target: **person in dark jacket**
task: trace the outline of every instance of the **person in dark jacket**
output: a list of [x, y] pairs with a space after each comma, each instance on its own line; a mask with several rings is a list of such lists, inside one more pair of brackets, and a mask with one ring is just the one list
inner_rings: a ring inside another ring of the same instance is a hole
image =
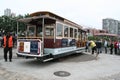
[[4, 58], [6, 63], [7, 61], [7, 54], [9, 51], [9, 61], [12, 62], [12, 52], [13, 42], [13, 38], [10, 34], [10, 32], [8, 32], [6, 36], [3, 37], [3, 41], [4, 53]]
[[90, 48], [89, 50], [90, 45], [90, 41], [87, 41], [86, 44], [85, 52], [90, 52]]
[[96, 45], [97, 51], [98, 54], [102, 52], [101, 47], [102, 49], [102, 41], [96, 41]]
[[110, 44], [109, 48], [110, 46], [110, 54], [113, 54], [113, 50], [114, 46], [113, 42], [111, 40]]
[[115, 54], [117, 54], [118, 44], [117, 40], [116, 42], [115, 40], [114, 45]]
[[120, 40], [118, 43], [118, 55], [120, 55]]

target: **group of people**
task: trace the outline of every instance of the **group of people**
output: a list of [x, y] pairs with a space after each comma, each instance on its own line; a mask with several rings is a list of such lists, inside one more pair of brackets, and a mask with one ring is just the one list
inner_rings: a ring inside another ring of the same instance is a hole
[[103, 40], [105, 41], [100, 40], [96, 41], [90, 40], [91, 41], [87, 41], [86, 46], [86, 53], [87, 51], [90, 52], [90, 47], [92, 51], [92, 53], [93, 55], [96, 51], [96, 58], [100, 52], [101, 54], [102, 52], [103, 47], [104, 49], [106, 54], [107, 52], [108, 54], [108, 48], [110, 50], [110, 54], [113, 54], [113, 50], [114, 50], [114, 54], [120, 54], [120, 42], [116, 41], [111, 41]]
[[116, 39], [116, 41], [112, 42], [114, 41], [110, 41], [110, 43], [108, 43], [108, 48], [110, 48], [110, 54], [113, 54], [113, 50], [114, 50], [114, 54], [119, 55], [120, 55], [120, 40], [119, 43]]
[[102, 53], [102, 48], [101, 50], [102, 46], [102, 41], [100, 40], [101, 41], [96, 41], [96, 42], [92, 40], [88, 41], [87, 40], [86, 47], [86, 53], [87, 51], [90, 52], [90, 47], [92, 51], [92, 54], [96, 53], [96, 59], [98, 55], [100, 53]]
[[107, 49], [108, 51], [108, 47], [110, 51], [110, 54], [113, 54], [114, 51], [114, 54], [118, 55], [116, 54], [120, 55], [120, 42], [116, 41], [118, 40], [114, 41], [106, 41], [105, 39], [104, 45], [105, 49], [105, 53], [108, 53]]

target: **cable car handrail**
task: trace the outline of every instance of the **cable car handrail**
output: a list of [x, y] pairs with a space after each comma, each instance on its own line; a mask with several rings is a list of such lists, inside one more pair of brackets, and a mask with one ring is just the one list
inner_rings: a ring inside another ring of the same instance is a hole
[[18, 37], [18, 39], [41, 39], [43, 37]]

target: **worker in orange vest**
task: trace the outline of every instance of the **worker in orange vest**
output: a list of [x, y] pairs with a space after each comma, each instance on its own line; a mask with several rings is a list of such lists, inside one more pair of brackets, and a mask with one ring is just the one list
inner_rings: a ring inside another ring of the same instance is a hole
[[7, 54], [9, 50], [9, 61], [12, 62], [12, 52], [13, 42], [13, 38], [11, 34], [10, 33], [9, 31], [6, 36], [3, 37], [3, 41], [4, 53], [4, 58], [6, 63], [7, 61]]

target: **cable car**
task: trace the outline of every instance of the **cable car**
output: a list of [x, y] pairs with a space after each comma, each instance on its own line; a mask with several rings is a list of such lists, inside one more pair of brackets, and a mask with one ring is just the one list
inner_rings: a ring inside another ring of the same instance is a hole
[[41, 12], [37, 12], [30, 14], [30, 17], [17, 20], [19, 21], [17, 22], [21, 22], [26, 24], [25, 30], [23, 31], [19, 30], [21, 29], [19, 25], [18, 29], [18, 33], [21, 33], [21, 35], [18, 34], [17, 45], [17, 55], [18, 57], [35, 58], [39, 60], [44, 62], [47, 61], [62, 57], [72, 54], [74, 54], [85, 51], [85, 45], [87, 37], [86, 35], [86, 31], [84, 30], [83, 30], [82, 26], [75, 23], [69, 20], [55, 14], [51, 12], [45, 11], [39, 11]]

